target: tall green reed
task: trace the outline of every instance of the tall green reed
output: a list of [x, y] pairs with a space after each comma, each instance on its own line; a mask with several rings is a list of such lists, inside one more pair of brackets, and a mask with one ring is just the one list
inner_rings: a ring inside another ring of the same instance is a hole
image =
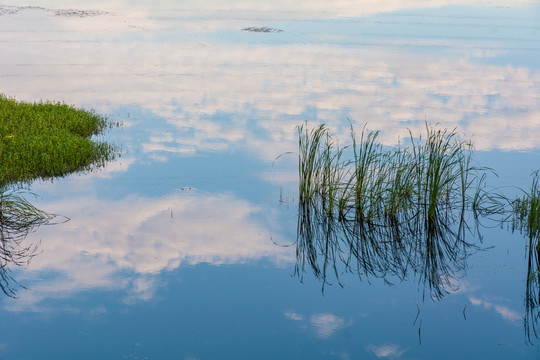
[[434, 297], [442, 297], [444, 286], [451, 287], [453, 275], [464, 268], [464, 260], [474, 246], [464, 240], [463, 214], [474, 198], [481, 205], [478, 194], [483, 190], [481, 178], [484, 169], [474, 165], [471, 142], [460, 140], [455, 130], [450, 131], [426, 125], [426, 138], [410, 135], [410, 146], [386, 147], [378, 142], [379, 131], [369, 131], [365, 125], [358, 136], [350, 126], [351, 144], [342, 147], [324, 124], [309, 129], [306, 123], [298, 127], [299, 143], [298, 149], [299, 169], [299, 212], [297, 232], [297, 269], [304, 269], [307, 262], [316, 276], [324, 280], [322, 285], [328, 284], [327, 270], [332, 268], [339, 283], [340, 266], [349, 271], [388, 279], [387, 274], [400, 280], [405, 277], [408, 269], [412, 269]]
[[[369, 131], [365, 126], [358, 137], [351, 124], [351, 145], [341, 147], [324, 124], [309, 130], [305, 124], [298, 127], [299, 141], [299, 197], [301, 201], [319, 201], [329, 214], [336, 212], [339, 218], [353, 217], [358, 220], [379, 222], [386, 218], [405, 218], [421, 210], [421, 214], [428, 220], [443, 215], [448, 215], [449, 209], [473, 208], [473, 199], [477, 208], [481, 206], [482, 177], [486, 169], [475, 165], [472, 158], [472, 143], [459, 139], [455, 130], [450, 131], [426, 125], [426, 138], [410, 136], [410, 146], [388, 148], [377, 142], [379, 131]], [[471, 194], [476, 183], [477, 189]]]

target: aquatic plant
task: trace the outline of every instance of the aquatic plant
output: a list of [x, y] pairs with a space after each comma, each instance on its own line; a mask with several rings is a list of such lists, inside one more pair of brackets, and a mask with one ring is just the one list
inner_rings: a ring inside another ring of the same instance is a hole
[[361, 277], [375, 276], [390, 281], [404, 279], [408, 270], [412, 270], [434, 298], [441, 297], [452, 285], [452, 280], [457, 273], [465, 268], [465, 259], [477, 246], [465, 241], [465, 232], [473, 228], [463, 219], [465, 211], [474, 212], [491, 208], [483, 202], [492, 199], [485, 194], [484, 180], [487, 169], [474, 164], [471, 142], [459, 139], [455, 130], [450, 131], [426, 125], [426, 138], [410, 136], [410, 146], [386, 147], [377, 142], [379, 131], [369, 131], [365, 125], [358, 137], [351, 124], [351, 145], [341, 146], [324, 124], [310, 129], [303, 123], [298, 128], [299, 189], [297, 239], [297, 264], [295, 272], [301, 277], [308, 263], [315, 275], [323, 280], [323, 287], [328, 284], [327, 269], [333, 269], [337, 282], [342, 271], [354, 271]]
[[114, 146], [105, 142], [93, 140], [92, 136], [97, 135], [110, 125], [106, 118], [91, 111], [76, 108], [61, 103], [43, 102], [35, 103], [19, 102], [0, 94], [0, 164], [0, 187], [10, 184], [22, 182], [29, 182], [37, 178], [47, 179], [63, 176], [71, 172], [88, 170], [99, 168], [119, 154], [118, 149]]
[[299, 200], [319, 202], [323, 210], [331, 216], [346, 217], [369, 222], [384, 222], [385, 218], [400, 218], [404, 221], [409, 217], [420, 212], [427, 222], [454, 209], [469, 209], [473, 210], [488, 209], [487, 198], [483, 181], [487, 169], [475, 165], [472, 156], [472, 146], [470, 142], [458, 139], [457, 132], [440, 129], [426, 125], [426, 138], [419, 137], [415, 139], [411, 133], [410, 147], [387, 148], [376, 142], [380, 132], [367, 130], [365, 126], [358, 138], [351, 125], [351, 145], [341, 147], [324, 124], [310, 130], [305, 123], [298, 127], [299, 141], [298, 153], [299, 165]]
[[380, 133], [377, 132], [367, 131], [364, 126], [360, 139], [360, 143], [357, 143], [353, 127], [350, 128], [351, 133], [353, 154], [352, 168], [352, 175], [347, 184], [347, 188], [352, 192], [345, 202], [352, 204], [357, 219], [364, 219], [369, 221], [379, 213], [379, 206], [382, 200], [380, 197], [384, 191], [384, 184], [387, 177], [386, 169], [384, 165], [388, 163], [385, 158], [381, 145], [376, 143], [376, 139]]
[[527, 339], [531, 343], [531, 336], [539, 337], [540, 334], [538, 330], [540, 322], [540, 188], [539, 184], [540, 172], [536, 171], [532, 173], [532, 181], [529, 191], [525, 191], [522, 197], [514, 200], [511, 204], [513, 212], [513, 216], [511, 221], [513, 230], [517, 229], [524, 233], [528, 238], [528, 256], [527, 273], [525, 297], [525, 309], [524, 326]]
[[15, 297], [17, 282], [11, 275], [11, 268], [25, 266], [37, 254], [38, 244], [25, 244], [24, 241], [28, 234], [42, 225], [47, 224], [57, 216], [41, 210], [32, 205], [23, 195], [22, 190], [8, 190], [5, 188], [0, 188], [0, 288], [3, 293], [11, 297]]

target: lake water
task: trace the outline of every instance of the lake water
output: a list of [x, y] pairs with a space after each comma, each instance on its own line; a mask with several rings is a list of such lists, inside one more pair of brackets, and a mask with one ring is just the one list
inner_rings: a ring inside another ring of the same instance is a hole
[[40, 198], [32, 202], [41, 209], [70, 218], [69, 222], [41, 227], [24, 240], [39, 245], [39, 253], [26, 268], [14, 269], [13, 276], [28, 289], [18, 288], [17, 298], [1, 298], [0, 359], [454, 359], [459, 358], [538, 359], [540, 352], [534, 326], [540, 329], [539, 308], [527, 308], [528, 238], [499, 226], [480, 228], [483, 240], [470, 236], [483, 249], [469, 253], [461, 263], [438, 264], [455, 270], [443, 297], [433, 299], [424, 273], [408, 269], [402, 278], [368, 276], [365, 268], [328, 274], [326, 285], [297, 254], [298, 180], [296, 159], [293, 154], [274, 161], [280, 154], [298, 151], [296, 125], [326, 123], [339, 138], [347, 139], [350, 121], [357, 130], [365, 124], [380, 131], [384, 145], [395, 145], [408, 135], [407, 129], [420, 134], [427, 122], [464, 133], [474, 141], [478, 163], [492, 167], [500, 176], [489, 179], [492, 186], [506, 186], [508, 195], [521, 195], [514, 187], [529, 188], [532, 170], [540, 169], [540, 6], [537, 1], [446, 0], [401, 2], [397, 1], [281, 1], [262, 4], [255, 1], [157, 1], [94, 1], [26, 0], [0, 6], [0, 92], [22, 101], [52, 100], [94, 109], [123, 124], [101, 137], [122, 146], [125, 154], [99, 171], [31, 185]]

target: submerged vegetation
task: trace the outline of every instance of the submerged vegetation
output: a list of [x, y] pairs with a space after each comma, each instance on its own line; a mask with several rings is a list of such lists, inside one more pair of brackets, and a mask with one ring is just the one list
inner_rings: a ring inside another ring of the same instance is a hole
[[92, 140], [91, 137], [98, 134], [110, 125], [106, 118], [93, 112], [75, 108], [66, 104], [46, 102], [33, 103], [21, 102], [0, 95], [0, 164], [0, 187], [10, 184], [32, 181], [39, 178], [44, 179], [49, 179], [62, 176], [77, 171], [89, 170], [103, 166], [105, 162], [113, 159], [117, 153], [117, 149], [108, 143]]

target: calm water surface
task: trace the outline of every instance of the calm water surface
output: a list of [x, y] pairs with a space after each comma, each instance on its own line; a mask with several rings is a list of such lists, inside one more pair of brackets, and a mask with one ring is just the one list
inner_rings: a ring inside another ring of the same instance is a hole
[[[540, 5], [534, 1], [453, 1], [410, 1], [408, 6], [396, 1], [355, 3], [351, 1], [259, 4], [253, 1], [161, 1], [150, 7], [142, 1], [25, 1], [0, 6], [0, 92], [24, 101], [53, 100], [93, 109], [123, 123], [103, 136], [125, 148], [124, 155], [101, 171], [32, 185], [39, 198], [34, 205], [71, 219], [65, 223], [41, 227], [25, 239], [29, 243], [39, 243], [40, 252], [25, 269], [15, 269], [14, 277], [29, 289], [18, 289], [18, 299], [1, 298], [0, 359], [369, 359], [539, 358], [540, 343], [532, 330], [525, 306], [528, 252], [526, 237], [497, 226], [482, 228], [483, 244], [473, 235], [468, 239], [484, 250], [471, 252], [461, 264], [449, 261], [438, 266], [455, 270], [442, 298], [434, 299], [423, 272], [407, 270], [403, 278], [367, 276], [365, 269], [329, 271], [325, 287], [306, 262], [303, 268], [297, 257], [297, 167], [295, 156], [275, 157], [297, 149], [296, 126], [306, 121], [313, 125], [325, 122], [342, 140], [348, 137], [349, 119], [358, 130], [367, 121], [371, 129], [380, 129], [384, 145], [395, 145], [408, 135], [407, 128], [419, 134], [427, 122], [458, 130], [473, 139], [479, 164], [493, 167], [501, 177], [490, 179], [491, 185], [529, 187], [531, 171], [540, 167]], [[508, 195], [521, 194], [509, 186]], [[267, 31], [242, 30], [265, 27]]]

